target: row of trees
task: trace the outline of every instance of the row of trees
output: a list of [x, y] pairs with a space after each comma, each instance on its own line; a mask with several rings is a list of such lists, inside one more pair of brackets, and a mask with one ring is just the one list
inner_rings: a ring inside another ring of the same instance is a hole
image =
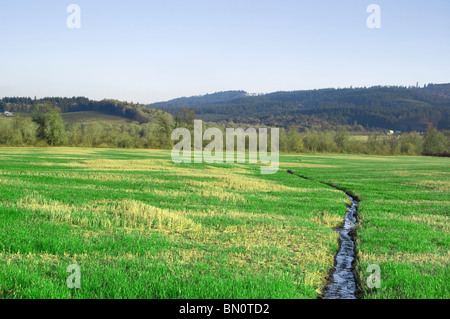
[[[9, 146], [73, 146], [96, 147], [141, 148], [168, 148], [172, 146], [168, 129], [172, 126], [173, 119], [167, 113], [159, 112], [156, 113], [156, 118], [160, 118], [158, 123], [146, 123], [140, 124], [136, 122], [125, 124], [112, 124], [105, 122], [101, 122], [93, 124], [81, 124], [67, 123], [62, 120], [60, 109], [49, 104], [40, 104], [34, 108], [30, 117], [15, 117], [11, 119], [5, 118], [0, 120], [0, 145]], [[167, 127], [161, 126], [165, 120]]]
[[431, 125], [423, 136], [416, 132], [387, 136], [382, 133], [376, 132], [370, 134], [367, 139], [360, 139], [353, 137], [345, 130], [331, 131], [309, 131], [305, 133], [299, 133], [297, 129], [292, 128], [286, 131], [282, 130], [280, 134], [280, 150], [286, 152], [309, 153], [348, 153], [361, 154], [384, 155], [423, 155], [446, 156], [450, 155], [450, 138], [443, 133], [439, 131]]
[[[17, 117], [0, 121], [0, 144], [10, 146], [74, 146], [97, 147], [142, 148], [171, 149], [175, 143], [171, 139], [172, 130], [179, 127], [185, 127], [192, 131], [195, 114], [192, 110], [184, 109], [172, 118], [169, 114], [162, 112], [156, 112], [154, 121], [147, 123], [140, 124], [136, 122], [125, 124], [98, 123], [92, 124], [76, 124], [64, 123], [61, 117], [60, 109], [49, 104], [42, 104], [34, 108], [31, 118], [25, 118]], [[343, 128], [336, 131], [309, 131], [301, 133], [298, 127], [293, 126], [288, 129], [280, 129], [280, 151], [285, 152], [308, 153], [348, 153], [394, 155], [450, 155], [450, 138], [431, 125], [423, 136], [415, 132], [398, 135], [387, 136], [381, 133], [371, 133], [367, 139], [359, 139], [351, 136], [349, 132]], [[216, 126], [224, 132], [226, 127], [230, 127], [230, 123], [223, 123]], [[210, 141], [203, 141], [206, 146]], [[237, 123], [232, 126], [241, 127]]]

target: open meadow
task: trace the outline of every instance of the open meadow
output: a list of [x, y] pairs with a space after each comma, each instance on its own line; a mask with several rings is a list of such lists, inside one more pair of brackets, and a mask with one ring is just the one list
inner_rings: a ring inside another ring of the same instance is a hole
[[[0, 148], [0, 298], [319, 298], [325, 288], [338, 246], [338, 235], [334, 229], [342, 224], [349, 200], [345, 193], [324, 183], [328, 183], [355, 194], [360, 199], [356, 273], [363, 298], [450, 298], [450, 216], [450, 162], [449, 158], [282, 154], [279, 173], [272, 175], [260, 175], [260, 166], [247, 164], [173, 164], [169, 151], [78, 148]], [[365, 283], [368, 276], [366, 269], [371, 264], [380, 265], [382, 289], [369, 289]], [[81, 268], [81, 289], [68, 289], [66, 268], [75, 263]], [[287, 169], [312, 179], [308, 180], [286, 173]]]
[[[356, 243], [357, 255], [356, 276], [362, 290], [364, 298], [400, 298], [404, 299], [417, 298], [450, 298], [450, 162], [449, 158], [359, 156], [353, 155], [313, 155], [297, 157], [302, 159], [302, 163], [314, 163], [325, 166], [320, 169], [299, 166], [298, 170], [301, 174], [322, 182], [334, 185], [357, 196], [360, 201], [358, 210], [359, 220]], [[381, 289], [371, 289], [365, 284], [370, 273], [366, 269], [373, 264], [380, 266]]]

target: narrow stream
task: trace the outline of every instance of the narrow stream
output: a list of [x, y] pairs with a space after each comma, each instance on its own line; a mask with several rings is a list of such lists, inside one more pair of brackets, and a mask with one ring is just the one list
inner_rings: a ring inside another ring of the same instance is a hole
[[[332, 276], [329, 280], [323, 295], [323, 299], [357, 299], [357, 289], [356, 280], [353, 271], [353, 264], [356, 254], [355, 240], [352, 233], [357, 225], [357, 215], [358, 201], [346, 192], [351, 201], [351, 205], [347, 209], [343, 226], [335, 230], [339, 233], [339, 249], [337, 254], [335, 257], [335, 266], [331, 271]], [[298, 175], [291, 171], [287, 171], [288, 174], [294, 175], [308, 180], [315, 181], [311, 178], [302, 175]], [[320, 182], [321, 183], [343, 191], [337, 187], [326, 183]]]
[[354, 239], [351, 233], [357, 225], [357, 211], [358, 203], [355, 199], [348, 195], [352, 203], [349, 207], [345, 216], [345, 220], [343, 226], [337, 230], [340, 237], [340, 245], [339, 250], [335, 258], [335, 266], [333, 271], [331, 280], [325, 290], [323, 298], [326, 299], [357, 299], [356, 294], [356, 283], [353, 271], [353, 263], [356, 252]]

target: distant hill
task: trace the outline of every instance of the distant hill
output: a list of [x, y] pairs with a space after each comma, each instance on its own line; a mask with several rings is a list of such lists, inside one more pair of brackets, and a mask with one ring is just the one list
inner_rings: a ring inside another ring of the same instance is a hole
[[304, 129], [334, 129], [338, 126], [344, 125], [351, 126], [359, 125], [368, 129], [387, 129], [407, 131], [417, 130], [423, 132], [430, 123], [441, 129], [450, 129], [450, 84], [431, 84], [423, 88], [413, 87], [384, 87], [380, 86], [368, 88], [340, 89], [328, 89], [285, 92], [278, 92], [256, 96], [249, 96], [242, 91], [240, 96], [230, 99], [223, 96], [223, 101], [209, 102], [210, 96], [179, 99], [150, 105], [173, 114], [185, 107], [194, 109], [198, 118], [210, 121], [231, 121], [238, 123], [260, 124], [285, 127], [296, 125]]
[[244, 91], [226, 91], [224, 92], [219, 92], [211, 94], [207, 94], [202, 96], [184, 97], [179, 98], [171, 100], [166, 102], [155, 103], [148, 106], [158, 108], [195, 108], [199, 106], [225, 102], [242, 97], [249, 95]]
[[132, 121], [136, 121], [140, 123], [156, 122], [156, 114], [161, 111], [142, 105], [112, 100], [94, 101], [84, 97], [62, 98], [58, 97], [46, 98], [35, 100], [30, 98], [12, 97], [6, 97], [0, 100], [0, 112], [9, 111], [16, 113], [30, 114], [36, 105], [48, 103], [59, 108], [64, 115], [63, 118], [76, 121], [77, 118], [85, 122], [94, 121], [98, 119], [100, 114], [108, 115], [110, 117], [102, 117], [112, 121], [118, 122], [118, 117]]
[[55, 97], [36, 100], [29, 98], [7, 97], [0, 100], [0, 112], [9, 111], [17, 113], [30, 113], [36, 104], [49, 103], [58, 107], [69, 122], [81, 118], [83, 122], [96, 121], [100, 114], [119, 117], [110, 121], [120, 121], [120, 117], [127, 121], [136, 121], [140, 123], [156, 123], [157, 112], [165, 111], [173, 115], [185, 108], [195, 109], [197, 118], [212, 122], [228, 122], [281, 127], [287, 128], [294, 125], [301, 129], [334, 130], [341, 126], [358, 130], [369, 129], [384, 129], [406, 131], [425, 131], [428, 125], [432, 124], [442, 130], [450, 130], [450, 84], [430, 84], [424, 87], [382, 87], [339, 89], [327, 89], [271, 93], [262, 95], [250, 95], [243, 91], [228, 91], [199, 96], [178, 98], [170, 101], [157, 103], [147, 106], [114, 100], [94, 101], [84, 97], [63, 98]]

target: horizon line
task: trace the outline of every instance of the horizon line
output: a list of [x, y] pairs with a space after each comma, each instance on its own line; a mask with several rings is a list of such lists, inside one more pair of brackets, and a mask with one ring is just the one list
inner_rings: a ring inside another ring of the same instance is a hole
[[82, 95], [76, 96], [77, 95], [69, 96], [51, 96], [37, 97], [37, 95], [33, 96], [4, 96], [0, 99], [11, 98], [26, 98], [40, 100], [55, 98], [86, 98], [91, 101], [95, 101], [114, 100], [127, 103], [141, 105], [149, 105], [162, 103], [169, 102], [174, 100], [186, 98], [186, 99], [198, 97], [204, 97], [204, 96], [230, 92], [238, 92], [240, 91], [245, 92], [246, 96], [261, 96], [278, 93], [299, 92], [313, 91], [328, 90], [349, 90], [379, 88], [401, 88], [412, 89], [417, 88], [419, 89], [424, 88], [430, 85], [450, 85], [450, 82], [440, 83], [433, 83], [433, 82], [421, 84], [420, 86], [418, 82], [415, 86], [413, 85], [383, 85], [361, 86], [339, 87], [326, 87], [311, 89], [286, 90], [282, 90], [267, 92], [250, 93], [245, 90], [241, 89], [235, 89], [215, 91], [215, 92], [196, 95], [185, 96], [181, 96], [166, 100], [159, 101], [147, 103], [136, 103], [132, 101], [122, 100], [115, 98], [109, 98], [97, 99], [91, 98], [87, 96]]

